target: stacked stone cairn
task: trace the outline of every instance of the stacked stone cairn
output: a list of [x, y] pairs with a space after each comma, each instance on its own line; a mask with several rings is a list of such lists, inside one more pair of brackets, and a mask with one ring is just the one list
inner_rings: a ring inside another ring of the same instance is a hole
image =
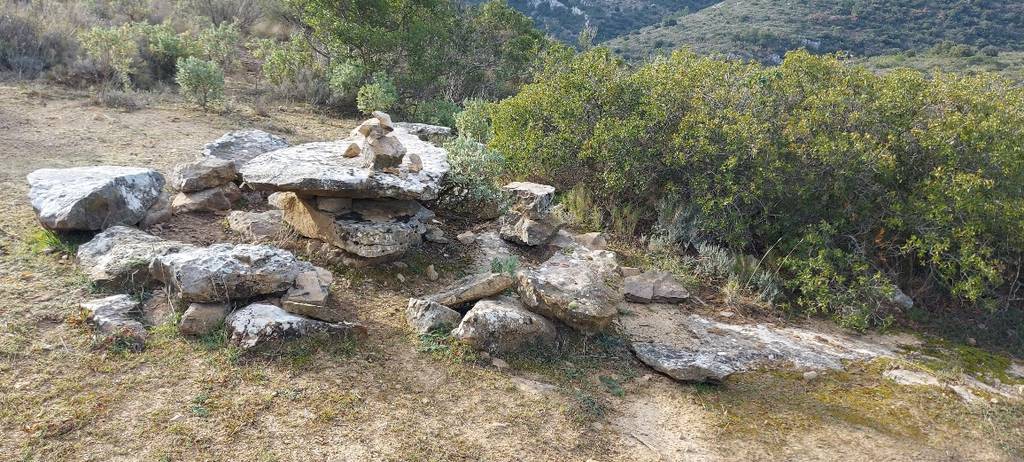
[[299, 235], [315, 240], [308, 249], [311, 253], [340, 255], [346, 264], [357, 266], [394, 260], [425, 239], [444, 240], [433, 223], [434, 213], [424, 207], [420, 201], [437, 199], [441, 179], [448, 172], [447, 152], [396, 126], [387, 114], [375, 111], [374, 117], [360, 124], [347, 138], [337, 141], [309, 143], [270, 152], [250, 160], [240, 171], [245, 183], [256, 190], [272, 192], [268, 202], [283, 211], [283, 218]]

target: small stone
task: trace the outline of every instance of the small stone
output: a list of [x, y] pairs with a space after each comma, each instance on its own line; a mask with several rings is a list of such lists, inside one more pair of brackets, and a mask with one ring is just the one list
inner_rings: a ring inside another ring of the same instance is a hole
[[361, 153], [362, 149], [360, 148], [359, 143], [351, 142], [345, 150], [343, 156], [347, 158], [351, 158], [358, 157]]
[[417, 334], [424, 334], [439, 330], [450, 330], [457, 326], [462, 317], [458, 312], [437, 303], [425, 300], [412, 298], [409, 301], [406, 311], [406, 316], [408, 323]]
[[179, 329], [182, 334], [189, 335], [205, 335], [217, 329], [224, 321], [229, 311], [229, 305], [220, 303], [192, 303], [182, 316], [179, 325]]
[[679, 283], [671, 273], [665, 272], [651, 272], [625, 278], [623, 287], [624, 296], [627, 301], [637, 303], [680, 303], [688, 299], [690, 295], [686, 288]]
[[372, 116], [377, 119], [379, 124], [385, 131], [389, 132], [394, 130], [394, 125], [390, 116], [390, 115], [381, 111], [373, 111]]
[[237, 176], [237, 171], [233, 161], [214, 157], [205, 157], [192, 162], [175, 166], [171, 179], [173, 188], [182, 192], [196, 192], [220, 186], [233, 181]]
[[456, 236], [459, 242], [465, 245], [469, 245], [475, 242], [477, 237], [476, 234], [471, 231], [466, 231], [461, 233]]
[[966, 340], [968, 345], [973, 346], [977, 346], [977, 342], [975, 338], [971, 337], [968, 337]]
[[397, 269], [406, 269], [408, 268], [408, 264], [404, 262], [400, 261], [392, 262], [392, 266]]
[[229, 315], [226, 321], [226, 325], [231, 343], [245, 349], [253, 348], [265, 343], [278, 342], [313, 335], [325, 335], [331, 337], [347, 337], [364, 338], [367, 333], [365, 326], [348, 322], [330, 323], [316, 320], [290, 313], [276, 306], [257, 303], [238, 310]]
[[605, 250], [608, 244], [605, 236], [599, 232], [593, 232], [591, 233], [581, 234], [574, 237], [575, 241], [591, 250]]
[[624, 267], [620, 267], [620, 274], [626, 278], [640, 275], [643, 272], [639, 268], [622, 266]]
[[719, 313], [720, 316], [726, 318], [732, 318], [735, 314], [731, 311], [723, 311]]
[[241, 192], [233, 182], [222, 186], [191, 193], [182, 192], [176, 195], [171, 205], [174, 214], [198, 212], [204, 212], [223, 211], [230, 210], [235, 202], [241, 198]]
[[508, 369], [510, 367], [508, 363], [500, 358], [494, 357], [491, 361], [492, 366], [500, 370], [504, 369]]
[[819, 373], [815, 371], [808, 371], [803, 373], [803, 379], [806, 381], [811, 381], [815, 380], [819, 377]]
[[134, 319], [134, 313], [138, 312], [140, 303], [127, 295], [116, 295], [105, 298], [82, 303], [81, 308], [88, 313], [88, 321], [92, 323], [104, 338], [116, 337], [120, 340], [128, 341], [133, 350], [139, 351], [143, 348], [148, 334], [141, 322]]
[[295, 280], [295, 286], [284, 295], [281, 300], [281, 307], [291, 313], [330, 322], [341, 321], [341, 315], [328, 307], [330, 295], [330, 287], [333, 282], [333, 273], [323, 268], [316, 267], [313, 271], [307, 271], [299, 274]]
[[155, 203], [148, 209], [146, 214], [138, 226], [141, 228], [148, 228], [167, 221], [172, 217], [172, 212], [170, 194], [163, 192]]
[[403, 284], [406, 280], [406, 278], [400, 273], [399, 272], [396, 276], [396, 277], [400, 283], [401, 281]]
[[444, 231], [440, 228], [432, 225], [428, 227], [427, 232], [424, 237], [427, 241], [440, 244], [445, 244], [449, 242], [445, 235]]
[[271, 210], [264, 212], [232, 211], [227, 218], [228, 225], [231, 230], [253, 240], [271, 239], [277, 237], [283, 236], [286, 231], [283, 219], [283, 212], [279, 210]]
[[503, 273], [486, 273], [478, 275], [471, 275], [461, 279], [440, 293], [427, 297], [427, 299], [449, 307], [456, 307], [462, 304], [479, 300], [499, 294], [512, 287], [514, 281], [510, 275]]
[[439, 275], [435, 268], [433, 264], [432, 264], [428, 266], [426, 270], [426, 274], [427, 278], [431, 281], [436, 281], [439, 279]]
[[525, 351], [532, 348], [553, 348], [557, 341], [557, 330], [552, 322], [541, 316], [526, 309], [519, 300], [508, 297], [500, 297], [495, 299], [479, 301], [466, 315], [459, 326], [452, 332], [452, 336], [479, 350], [487, 351], [494, 355]]

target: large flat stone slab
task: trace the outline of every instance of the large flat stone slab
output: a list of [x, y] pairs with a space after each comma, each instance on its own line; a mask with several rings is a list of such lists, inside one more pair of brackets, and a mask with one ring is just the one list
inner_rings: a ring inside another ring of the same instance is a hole
[[609, 326], [617, 314], [618, 294], [614, 287], [618, 282], [618, 267], [615, 254], [607, 251], [591, 251], [578, 247], [559, 252], [534, 270], [523, 270], [517, 273], [517, 289], [524, 303], [530, 310], [551, 318], [560, 320], [574, 329], [587, 333], [595, 333]]
[[256, 303], [237, 310], [228, 316], [225, 323], [231, 342], [244, 349], [254, 348], [264, 344], [286, 341], [314, 335], [321, 335], [335, 338], [340, 337], [344, 338], [348, 337], [359, 338], [366, 336], [366, 328], [359, 324], [344, 322], [325, 322], [290, 313], [276, 306]]
[[289, 147], [289, 143], [283, 138], [260, 130], [251, 129], [231, 132], [212, 142], [205, 145], [200, 157], [221, 159], [233, 162], [236, 169], [240, 168], [253, 158], [268, 152]]
[[[409, 154], [403, 160], [396, 173], [388, 173], [372, 170], [365, 155], [346, 157], [353, 143], [362, 143], [360, 139], [349, 139], [338, 141], [309, 143], [270, 152], [250, 160], [241, 170], [241, 174], [246, 183], [254, 189], [269, 191], [291, 191], [307, 196], [432, 200], [437, 198], [442, 178], [449, 170], [446, 150], [421, 140], [404, 129], [398, 128], [391, 134], [399, 140]], [[422, 162], [422, 169], [417, 172], [410, 170], [415, 156]]]
[[519, 300], [508, 296], [478, 301], [452, 333], [454, 337], [476, 349], [499, 355], [516, 352], [521, 352], [536, 348], [542, 349], [553, 348], [557, 341], [557, 330], [552, 322], [537, 314], [526, 309]]
[[165, 183], [164, 177], [153, 169], [113, 166], [96, 166], [58, 169], [39, 169], [26, 176], [30, 187], [29, 198], [41, 225], [51, 230], [100, 230], [119, 225], [134, 225], [143, 220], [151, 206], [158, 200]]
[[132, 227], [116, 226], [97, 234], [93, 239], [79, 247], [77, 254], [77, 261], [91, 281], [101, 287], [109, 289], [142, 289], [152, 284], [153, 280], [150, 273], [149, 266], [155, 258], [160, 256], [195, 249], [190, 245], [154, 236]]
[[688, 313], [670, 305], [631, 305], [632, 315], [620, 317], [620, 323], [637, 357], [654, 369], [680, 381], [691, 382], [721, 382], [734, 373], [764, 369], [841, 370], [845, 361], [868, 360], [882, 356], [891, 356], [892, 352], [880, 343], [871, 341], [833, 329], [819, 331], [795, 327], [782, 327], [763, 324], [731, 324]]

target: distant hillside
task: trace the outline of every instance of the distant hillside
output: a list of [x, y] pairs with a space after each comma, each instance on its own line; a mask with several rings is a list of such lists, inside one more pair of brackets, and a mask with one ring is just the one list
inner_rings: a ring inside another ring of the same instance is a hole
[[723, 54], [772, 62], [790, 49], [807, 48], [816, 52], [848, 51], [860, 57], [893, 54], [909, 50], [925, 50], [945, 41], [1002, 51], [1024, 49], [1024, 2], [1017, 0], [808, 0], [801, 1], [754, 0], [725, 0], [714, 5], [611, 40], [607, 44], [618, 53], [630, 59], [637, 59], [687, 45], [700, 52]]
[[[597, 41], [605, 41], [649, 26], [660, 25], [665, 18], [687, 12], [696, 11], [721, 0], [529, 0], [507, 0], [510, 5], [531, 17], [539, 27], [559, 39], [568, 43], [575, 43], [579, 33], [588, 23], [597, 28]], [[484, 0], [473, 0], [478, 4]]]

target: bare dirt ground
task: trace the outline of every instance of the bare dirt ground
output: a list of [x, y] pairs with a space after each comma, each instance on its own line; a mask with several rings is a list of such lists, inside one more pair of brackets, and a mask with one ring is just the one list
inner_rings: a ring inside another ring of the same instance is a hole
[[[0, 455], [2, 460], [211, 460], [283, 461], [444, 460], [670, 461], [679, 460], [1021, 460], [1024, 456], [1024, 406], [1002, 402], [964, 403], [947, 390], [895, 386], [880, 377], [884, 364], [853, 364], [848, 372], [827, 374], [808, 382], [796, 373], [745, 374], [717, 387], [678, 384], [645, 368], [629, 355], [615, 336], [569, 340], [561, 350], [541, 358], [506, 358], [511, 367], [502, 367], [441, 340], [423, 342], [406, 330], [403, 313], [408, 297], [434, 291], [458, 275], [457, 263], [444, 264], [442, 280], [430, 283], [422, 273], [424, 263], [461, 250], [456, 245], [409, 255], [408, 283], [402, 284], [386, 270], [340, 270], [336, 290], [351, 315], [369, 326], [370, 339], [357, 344], [305, 344], [276, 355], [244, 354], [225, 346], [222, 338], [187, 339], [170, 324], [155, 327], [144, 353], [126, 353], [96, 347], [76, 308], [80, 301], [95, 296], [70, 258], [31, 251], [36, 225], [26, 197], [25, 175], [36, 168], [104, 164], [150, 166], [167, 173], [172, 165], [194, 157], [203, 144], [232, 129], [260, 126], [296, 142], [342, 137], [355, 122], [318, 117], [301, 108], [273, 110], [270, 118], [251, 116], [247, 110], [205, 114], [183, 106], [170, 96], [132, 113], [90, 105], [86, 96], [51, 87], [0, 84]], [[210, 233], [195, 233], [194, 241], [210, 240]]]

